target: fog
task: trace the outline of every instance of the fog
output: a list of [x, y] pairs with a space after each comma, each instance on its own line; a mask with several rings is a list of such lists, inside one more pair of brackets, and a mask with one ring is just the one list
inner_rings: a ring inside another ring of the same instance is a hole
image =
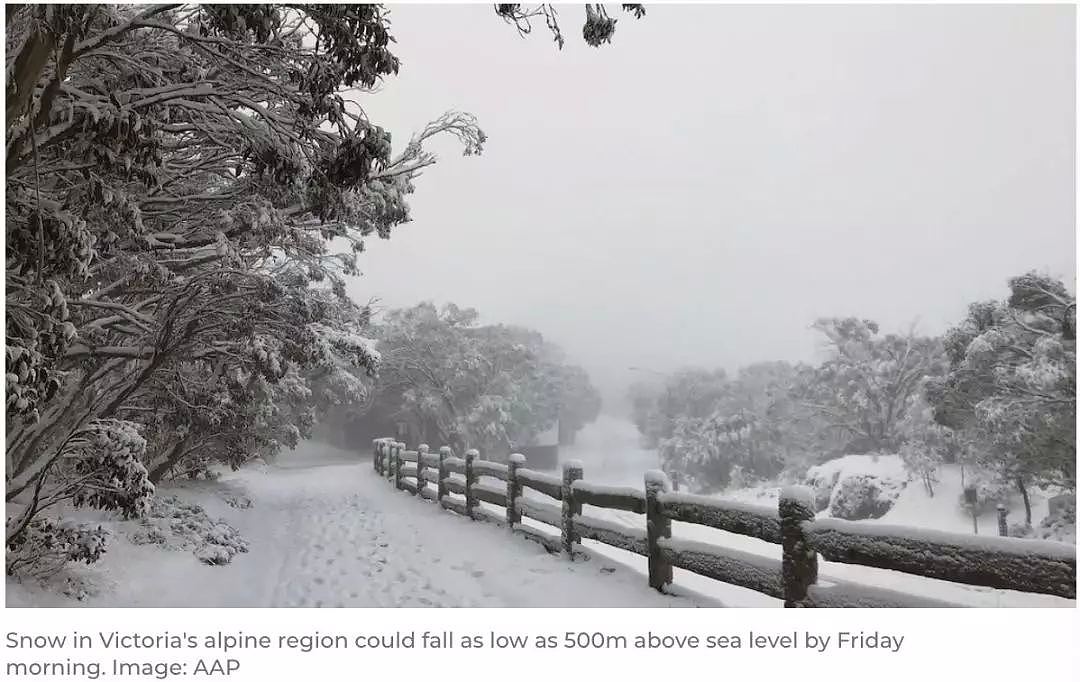
[[483, 156], [463, 158], [451, 140], [438, 144], [441, 160], [420, 179], [411, 202], [414, 222], [397, 229], [389, 241], [372, 239], [349, 291], [360, 302], [376, 296], [385, 307], [449, 301], [479, 309], [483, 320], [537, 328], [588, 369], [609, 407], [616, 409], [636, 366], [661, 373], [692, 364], [729, 369], [765, 359], [811, 360], [817, 347], [809, 325], [817, 316], [854, 315], [878, 320], [885, 329], [939, 333], [961, 318], [969, 301], [1006, 296], [1006, 278], [1035, 268], [1075, 282], [1075, 11], [1067, 6], [842, 6], [820, 7], [651, 6], [641, 22], [621, 12], [613, 44], [596, 50], [581, 42], [582, 8], [560, 7], [567, 47], [559, 52], [541, 23], [526, 40], [487, 6], [395, 6], [391, 18], [403, 69], [378, 92], [359, 100], [372, 120], [394, 132], [395, 146], [448, 108], [474, 113], [489, 138]]

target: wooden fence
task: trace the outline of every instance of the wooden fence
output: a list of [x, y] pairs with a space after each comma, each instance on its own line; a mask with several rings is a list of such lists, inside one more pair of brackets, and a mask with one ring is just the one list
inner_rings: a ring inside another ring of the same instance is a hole
[[[955, 604], [837, 579], [818, 582], [818, 555], [832, 561], [887, 569], [964, 584], [1076, 598], [1076, 546], [1053, 542], [1013, 538], [975, 536], [830, 519], [816, 519], [810, 490], [799, 485], [783, 490], [776, 508], [672, 491], [670, 480], [660, 471], [645, 473], [644, 489], [599, 485], [584, 481], [581, 463], [564, 462], [561, 477], [529, 469], [523, 456], [511, 455], [507, 464], [481, 460], [473, 449], [456, 458], [447, 446], [433, 454], [425, 444], [412, 451], [393, 439], [374, 440], [374, 469], [400, 489], [433, 501], [461, 515], [502, 525], [573, 559], [576, 545], [585, 538], [647, 557], [649, 586], [659, 590], [671, 583], [674, 567], [782, 599], [785, 607], [949, 607]], [[671, 521], [695, 524], [752, 537], [783, 546], [780, 560], [721, 546], [672, 538]], [[628, 527], [585, 513], [586, 506], [644, 514], [645, 530]], [[557, 534], [522, 524], [522, 516], [559, 529]], [[505, 508], [505, 516], [480, 506], [480, 501]], [[526, 488], [544, 495], [525, 497]]]

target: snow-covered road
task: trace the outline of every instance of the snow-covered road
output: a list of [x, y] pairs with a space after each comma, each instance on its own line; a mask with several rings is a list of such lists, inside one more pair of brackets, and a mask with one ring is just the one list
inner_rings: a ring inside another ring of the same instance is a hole
[[[273, 606], [568, 606], [693, 606], [686, 599], [666, 597], [651, 591], [637, 573], [601, 559], [572, 562], [549, 554], [538, 545], [494, 525], [470, 521], [438, 508], [435, 504], [398, 491], [374, 474], [366, 457], [359, 463], [313, 465], [309, 458], [301, 468], [281, 470], [247, 480], [252, 497], [263, 502], [256, 512], [280, 516], [289, 526], [277, 538], [291, 549], [278, 562], [278, 576], [265, 602]], [[250, 537], [254, 548], [262, 544], [259, 538]], [[259, 558], [251, 556], [237, 558], [240, 563]]]

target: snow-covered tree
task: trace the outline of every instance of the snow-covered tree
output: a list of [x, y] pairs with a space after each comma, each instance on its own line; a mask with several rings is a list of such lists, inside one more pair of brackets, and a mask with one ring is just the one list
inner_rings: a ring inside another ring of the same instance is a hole
[[451, 444], [457, 448], [476, 447], [488, 453], [501, 453], [551, 427], [565, 407], [581, 426], [595, 415], [591, 396], [597, 395], [583, 370], [564, 363], [562, 353], [535, 331], [503, 325], [479, 325], [477, 311], [448, 304], [439, 309], [429, 302], [411, 308], [388, 311], [375, 330], [383, 362], [369, 419], [384, 423], [405, 422], [415, 429], [420, 439]]
[[[817, 425], [814, 414], [792, 399], [791, 392], [801, 368], [783, 362], [765, 362], [743, 367], [731, 381], [721, 372], [684, 372], [671, 378], [658, 397], [671, 390], [671, 398], [656, 400], [654, 412], [643, 419], [646, 429], [657, 424], [672, 423], [671, 433], [656, 440], [662, 463], [667, 469], [688, 475], [690, 486], [705, 490], [717, 490], [729, 485], [736, 476], [742, 482], [773, 478], [786, 468], [805, 468], [813, 457]], [[659, 409], [687, 410], [671, 419]]]
[[587, 372], [579, 366], [567, 364], [558, 364], [557, 369], [558, 395], [557, 400], [560, 435], [560, 444], [564, 445], [572, 443], [576, 433], [599, 417], [602, 404], [601, 396], [590, 380]]
[[[703, 420], [713, 413], [720, 401], [727, 395], [730, 388], [727, 373], [721, 369], [713, 371], [695, 367], [682, 369], [663, 377], [659, 383], [639, 383], [632, 385], [630, 397], [633, 405], [633, 418], [646, 447], [657, 448], [661, 441], [674, 436], [681, 420]], [[681, 428], [684, 433], [692, 426], [684, 423]]]
[[856, 453], [880, 451], [895, 451], [904, 440], [901, 425], [909, 411], [918, 400], [925, 379], [944, 373], [945, 361], [939, 338], [917, 337], [913, 333], [880, 335], [876, 322], [854, 318], [824, 318], [813, 325], [826, 339], [827, 359], [818, 367], [805, 369], [795, 395], [800, 402], [817, 413], [844, 444], [844, 451]]
[[899, 426], [902, 441], [897, 450], [910, 476], [920, 481], [930, 496], [934, 495], [938, 472], [943, 463], [964, 462], [967, 445], [962, 436], [951, 429], [934, 421], [932, 407], [921, 394], [909, 408]]
[[[22, 509], [8, 535], [29, 546], [46, 535], [73, 549], [64, 556], [96, 557], [102, 545], [78, 551], [79, 536], [38, 521], [35, 514], [61, 500], [136, 514], [152, 480], [212, 461], [236, 464], [303, 439], [324, 408], [371, 402], [370, 382], [380, 360], [366, 334], [368, 311], [345, 297], [344, 277], [358, 274], [356, 258], [372, 235], [385, 239], [409, 218], [408, 198], [421, 171], [438, 161], [427, 145], [435, 137], [452, 135], [468, 155], [480, 154], [486, 138], [471, 115], [451, 110], [399, 145], [357, 103], [398, 70], [386, 8], [378, 4], [164, 5], [12, 5], [6, 15], [6, 333], [7, 501]], [[512, 423], [523, 405], [478, 400], [459, 423]]]
[[[365, 378], [377, 369], [377, 356], [363, 336], [363, 312], [345, 298], [344, 277], [357, 273], [355, 257], [371, 234], [384, 238], [409, 218], [407, 199], [417, 174], [437, 160], [425, 146], [432, 137], [449, 134], [460, 140], [467, 155], [481, 152], [485, 138], [470, 115], [451, 111], [423, 129], [401, 148], [359, 108], [355, 99], [397, 71], [385, 9], [377, 5], [21, 5], [7, 13], [6, 346], [7, 500], [36, 515], [40, 500], [72, 497], [61, 466], [94, 424], [137, 433], [146, 445], [135, 458], [156, 479], [190, 454], [234, 463], [304, 435], [311, 418], [307, 390], [330, 401], [363, 398]], [[111, 450], [100, 442], [102, 469], [107, 472]]]
[[993, 301], [971, 304], [967, 317], [945, 335], [945, 348], [949, 362], [948, 374], [927, 384], [927, 397], [940, 424], [962, 431], [978, 443], [979, 462], [1015, 484], [1025, 503], [1027, 524], [1032, 524], [1028, 487], [1033, 484], [1053, 485], [1076, 489], [1075, 411], [1076, 381], [1075, 298], [1060, 281], [1032, 272], [1009, 280], [1011, 295], [1007, 301]]

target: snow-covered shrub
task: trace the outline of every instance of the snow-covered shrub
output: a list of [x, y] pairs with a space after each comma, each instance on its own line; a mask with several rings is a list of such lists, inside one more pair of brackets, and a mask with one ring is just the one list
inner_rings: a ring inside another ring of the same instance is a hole
[[902, 460], [898, 455], [887, 453], [870, 453], [861, 455], [849, 455], [824, 462], [807, 470], [805, 482], [813, 490], [818, 511], [828, 509], [833, 516], [853, 520], [881, 517], [891, 508], [909, 479]]
[[1042, 520], [1038, 526], [1032, 530], [1032, 536], [1041, 539], [1052, 540], [1072, 544], [1076, 544], [1076, 502], [1075, 495], [1064, 499], [1062, 504], [1052, 507], [1050, 514]]
[[249, 551], [247, 543], [233, 527], [221, 519], [211, 519], [199, 505], [184, 502], [172, 494], [155, 498], [147, 515], [140, 520], [140, 528], [128, 536], [135, 544], [158, 544], [166, 547], [192, 551], [201, 562], [213, 565], [229, 563], [236, 554]]
[[[115, 419], [96, 419], [79, 428], [37, 475], [38, 483], [33, 500], [18, 513], [10, 514], [6, 529], [6, 540], [9, 548], [8, 571], [12, 571], [12, 560], [22, 574], [47, 575], [54, 573], [67, 561], [95, 561], [105, 550], [105, 531], [40, 517], [41, 511], [67, 500], [75, 507], [119, 511], [125, 518], [138, 517], [148, 509], [154, 490], [141, 459], [145, 452], [145, 442], [134, 423]], [[41, 566], [32, 565], [40, 560]]]
[[33, 520], [7, 541], [6, 570], [8, 575], [27, 576], [40, 579], [53, 575], [69, 562], [81, 561], [90, 564], [96, 562], [105, 552], [108, 531], [99, 526], [93, 527], [68, 521], [40, 517]]
[[143, 526], [128, 534], [129, 541], [136, 545], [153, 545], [166, 546], [169, 542], [169, 536], [160, 529], [152, 526]]
[[813, 492], [815, 507], [815, 511], [823, 511], [829, 507], [833, 492], [840, 475], [840, 470], [825, 470], [818, 467], [811, 467], [805, 474], [805, 484], [810, 487]]
[[833, 517], [850, 520], [876, 519], [885, 515], [895, 503], [905, 485], [903, 481], [867, 474], [851, 474], [841, 477], [829, 504], [829, 511]]
[[225, 503], [234, 508], [239, 509], [250, 509], [253, 505], [253, 501], [248, 497], [246, 495], [229, 493], [223, 496]]
[[100, 585], [91, 577], [77, 574], [64, 576], [62, 583], [58, 587], [58, 591], [63, 595], [78, 601], [84, 601], [89, 597], [97, 595], [100, 590]]

